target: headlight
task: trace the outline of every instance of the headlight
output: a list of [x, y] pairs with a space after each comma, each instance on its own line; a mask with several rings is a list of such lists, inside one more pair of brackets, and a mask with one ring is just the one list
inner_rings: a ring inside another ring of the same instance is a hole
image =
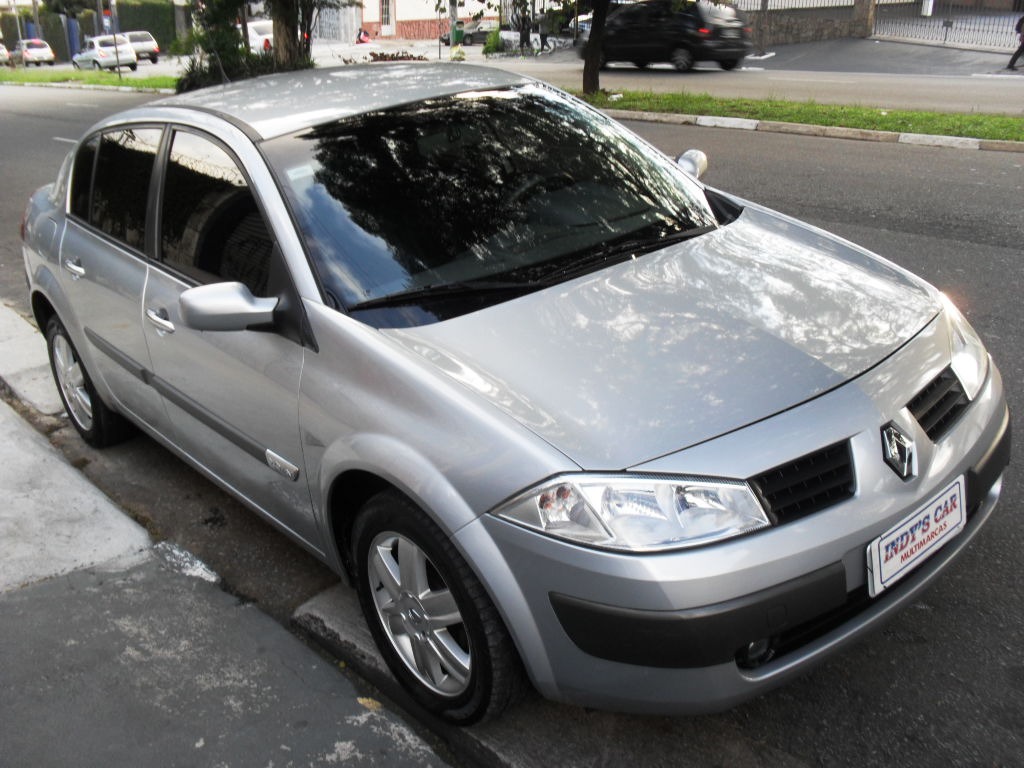
[[558, 538], [594, 547], [635, 552], [650, 552], [698, 546], [769, 527], [769, 518], [747, 484], [736, 481], [722, 481], [703, 478], [654, 478], [619, 476], [580, 475], [561, 476], [522, 494], [494, 511], [497, 516]]
[[977, 395], [986, 379], [988, 372], [989, 357], [981, 339], [949, 298], [943, 295], [947, 313], [950, 319], [951, 345], [951, 367], [964, 389], [968, 399], [973, 400]]

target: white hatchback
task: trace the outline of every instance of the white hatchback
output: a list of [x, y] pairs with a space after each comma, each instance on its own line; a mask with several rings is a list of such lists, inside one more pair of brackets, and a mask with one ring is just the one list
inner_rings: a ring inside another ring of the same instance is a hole
[[104, 69], [115, 69], [126, 66], [133, 72], [137, 69], [137, 56], [130, 41], [123, 35], [106, 35], [87, 39], [83, 50], [73, 57], [72, 63], [76, 70], [91, 67], [97, 70]]

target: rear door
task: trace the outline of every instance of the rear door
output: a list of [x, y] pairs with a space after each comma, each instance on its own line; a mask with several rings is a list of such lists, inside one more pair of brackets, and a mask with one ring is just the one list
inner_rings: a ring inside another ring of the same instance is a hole
[[282, 306], [297, 306], [289, 277], [259, 203], [239, 162], [226, 146], [206, 134], [180, 128], [173, 131], [163, 172], [156, 262], [147, 285], [143, 305], [145, 334], [151, 351], [156, 386], [164, 397], [177, 442], [199, 465], [248, 500], [253, 507], [273, 519], [318, 552], [321, 548], [304, 473], [298, 422], [298, 392], [305, 350], [298, 335], [283, 330], [285, 323], [265, 328], [234, 331], [196, 331], [183, 323], [179, 301], [182, 292], [199, 285], [224, 282], [242, 282], [254, 297], [280, 297]]
[[68, 219], [61, 244], [60, 277], [72, 316], [63, 318], [93, 377], [101, 379], [116, 400], [112, 405], [163, 435], [167, 431], [167, 418], [160, 398], [145, 380], [151, 362], [141, 324], [141, 306], [147, 275], [146, 247], [148, 203], [156, 158], [163, 131], [160, 126], [126, 126], [93, 135], [79, 146], [72, 168]]

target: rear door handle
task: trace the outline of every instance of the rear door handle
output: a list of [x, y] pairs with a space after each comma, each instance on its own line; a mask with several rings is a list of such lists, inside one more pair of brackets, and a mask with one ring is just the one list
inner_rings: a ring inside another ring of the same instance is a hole
[[166, 310], [161, 308], [157, 310], [151, 309], [146, 309], [146, 318], [161, 332], [169, 334], [174, 333], [175, 329], [174, 325], [169, 319]]
[[71, 259], [65, 258], [62, 263], [63, 267], [71, 274], [73, 280], [76, 280], [85, 276], [86, 272], [77, 259]]

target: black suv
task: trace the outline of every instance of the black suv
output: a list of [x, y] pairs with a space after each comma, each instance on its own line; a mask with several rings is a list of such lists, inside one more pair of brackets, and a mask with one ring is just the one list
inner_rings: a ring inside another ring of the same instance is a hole
[[752, 49], [750, 30], [733, 5], [716, 4], [702, 0], [681, 3], [676, 0], [651, 0], [624, 7], [610, 14], [607, 20], [602, 49], [602, 64], [613, 61], [630, 61], [640, 68], [654, 62], [671, 62], [678, 71], [688, 71], [696, 61], [716, 61], [724, 69], [733, 70]]

